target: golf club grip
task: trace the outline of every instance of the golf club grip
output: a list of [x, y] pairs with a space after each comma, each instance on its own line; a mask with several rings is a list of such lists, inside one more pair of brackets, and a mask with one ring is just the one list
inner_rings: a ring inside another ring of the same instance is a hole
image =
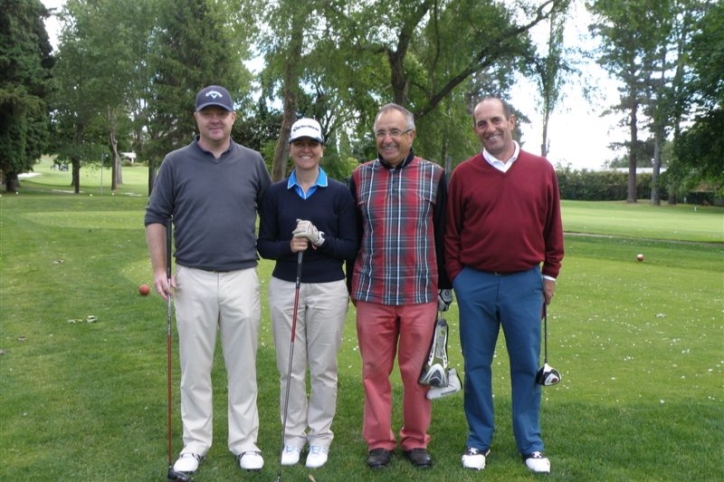
[[172, 264], [171, 258], [172, 242], [172, 220], [173, 219], [169, 218], [166, 228], [166, 269], [167, 279], [170, 283], [171, 278]]
[[303, 259], [303, 255], [304, 251], [298, 251], [297, 256], [297, 261], [296, 282], [296, 288], [298, 289], [300, 285], [302, 272]]

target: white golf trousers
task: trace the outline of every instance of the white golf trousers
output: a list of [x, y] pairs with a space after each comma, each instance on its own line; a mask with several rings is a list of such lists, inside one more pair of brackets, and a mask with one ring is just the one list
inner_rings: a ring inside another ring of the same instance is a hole
[[256, 355], [257, 351], [260, 319], [260, 288], [256, 268], [227, 272], [213, 272], [177, 266], [174, 301], [179, 338], [179, 349], [181, 365], [181, 413], [183, 424], [184, 453], [188, 451], [205, 456], [212, 444], [212, 394], [211, 373], [217, 334], [219, 330], [228, 380], [228, 448], [235, 455], [258, 449], [256, 444], [259, 424], [257, 401]]
[[[348, 295], [345, 280], [324, 283], [301, 283], [291, 375], [291, 382], [284, 444], [295, 446], [301, 450], [308, 440], [310, 445], [317, 445], [329, 448], [333, 438], [331, 427], [336, 410], [337, 390], [337, 355], [341, 345], [343, 327], [348, 307]], [[276, 354], [277, 366], [280, 376], [280, 416], [282, 421], [288, 380], [292, 319], [295, 294], [295, 283], [272, 277], [269, 284], [268, 295]], [[311, 392], [307, 398], [306, 390], [306, 375], [309, 366]]]

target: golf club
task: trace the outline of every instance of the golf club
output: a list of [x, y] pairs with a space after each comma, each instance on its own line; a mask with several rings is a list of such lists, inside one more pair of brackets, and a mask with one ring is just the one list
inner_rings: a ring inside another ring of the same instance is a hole
[[275, 482], [281, 482], [282, 468], [282, 459], [284, 451], [285, 439], [285, 431], [287, 418], [289, 397], [290, 393], [291, 377], [296, 329], [299, 298], [303, 259], [303, 251], [298, 251], [297, 260], [297, 267], [295, 285], [295, 292], [291, 330], [291, 337], [289, 353], [289, 358], [287, 376], [287, 381], [283, 413], [280, 457], [278, 473]]
[[172, 261], [172, 220], [169, 218], [166, 228], [166, 274], [169, 291], [167, 294], [167, 394], [167, 416], [168, 438], [168, 465], [167, 482], [175, 481], [188, 482], [192, 482], [191, 477], [187, 474], [173, 470], [172, 437], [172, 333], [172, 302], [170, 290], [171, 285]]
[[436, 319], [434, 333], [428, 358], [423, 368], [419, 382], [421, 384], [433, 387], [447, 387], [449, 382], [447, 373], [448, 359], [447, 353], [448, 325], [445, 319], [440, 318], [438, 313]]
[[544, 365], [538, 372], [536, 376], [536, 383], [537, 383], [543, 386], [549, 386], [554, 385], [560, 382], [561, 376], [559, 372], [548, 364], [548, 340], [547, 317], [547, 307], [544, 302], [543, 310], [544, 318]]

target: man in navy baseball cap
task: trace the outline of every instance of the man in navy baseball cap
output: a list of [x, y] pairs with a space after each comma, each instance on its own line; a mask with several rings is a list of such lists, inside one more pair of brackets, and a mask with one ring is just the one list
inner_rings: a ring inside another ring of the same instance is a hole
[[204, 88], [197, 94], [196, 98], [195, 111], [200, 111], [206, 107], [213, 106], [217, 106], [229, 111], [233, 111], [234, 109], [232, 99], [227, 89], [223, 87], [215, 85], [211, 85]]

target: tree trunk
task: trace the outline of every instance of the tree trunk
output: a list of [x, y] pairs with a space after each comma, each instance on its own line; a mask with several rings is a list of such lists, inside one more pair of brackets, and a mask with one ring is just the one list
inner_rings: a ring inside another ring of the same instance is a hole
[[663, 139], [659, 127], [656, 127], [657, 131], [654, 138], [654, 150], [653, 167], [651, 181], [651, 204], [655, 206], [660, 206], [661, 202], [660, 197], [660, 190], [658, 185], [661, 163], [661, 155]]
[[637, 153], [638, 149], [637, 126], [637, 117], [638, 103], [634, 98], [630, 116], [630, 136], [629, 159], [628, 188], [627, 186], [627, 203], [637, 203], [637, 185], [636, 181], [637, 171]]
[[148, 171], [148, 195], [150, 196], [153, 190], [154, 185], [157, 171], [156, 172], [155, 163], [152, 161], [149, 162]]
[[76, 157], [71, 157], [72, 173], [72, 184], [74, 188], [74, 193], [79, 195], [80, 191], [80, 159]]
[[284, 109], [279, 138], [275, 147], [271, 176], [273, 181], [278, 181], [284, 178], [286, 174], [286, 166], [289, 154], [288, 147], [288, 142], [292, 125], [296, 119], [297, 97], [297, 91], [299, 87], [299, 78], [298, 65], [302, 51], [303, 36], [302, 19], [296, 14], [293, 21], [289, 53], [285, 66], [284, 85], [283, 89], [284, 97], [283, 107]]
[[108, 135], [109, 137], [109, 146], [111, 153], [111, 191], [116, 192], [118, 184], [122, 184], [122, 177], [120, 167], [120, 157], [117, 146], [118, 143], [116, 133], [117, 129], [116, 114], [110, 107], [108, 111], [109, 131]]
[[545, 158], [547, 157], [548, 149], [547, 151], [548, 139], [548, 130], [549, 116], [548, 112], [544, 115], [543, 124], [542, 138], [541, 151], [541, 156]]
[[394, 102], [399, 105], [403, 106], [407, 106], [408, 102], [407, 101], [409, 85], [405, 75], [403, 63], [404, 61], [404, 53], [400, 53], [391, 49], [388, 49], [387, 54], [390, 68], [391, 82], [393, 93]]
[[13, 172], [5, 173], [5, 177], [4, 181], [5, 185], [5, 189], [7, 193], [17, 193], [20, 186], [18, 174]]

